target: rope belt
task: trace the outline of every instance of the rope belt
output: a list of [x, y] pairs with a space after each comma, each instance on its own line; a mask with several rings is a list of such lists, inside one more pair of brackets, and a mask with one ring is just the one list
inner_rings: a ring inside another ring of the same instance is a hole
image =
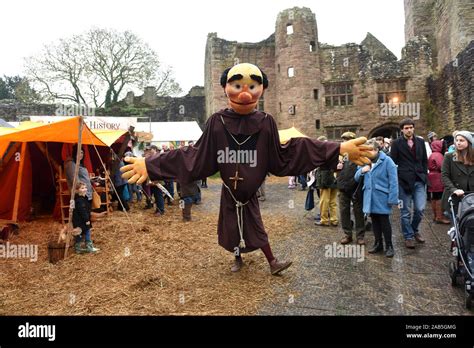
[[224, 187], [226, 187], [234, 201], [236, 205], [237, 222], [239, 231], [240, 239], [239, 248], [241, 248], [242, 249], [246, 247], [244, 238], [243, 237], [243, 230], [244, 226], [243, 221], [243, 217], [244, 209], [243, 211], [244, 206], [248, 204], [249, 201], [243, 203], [237, 200], [232, 193], [231, 189], [223, 182]]

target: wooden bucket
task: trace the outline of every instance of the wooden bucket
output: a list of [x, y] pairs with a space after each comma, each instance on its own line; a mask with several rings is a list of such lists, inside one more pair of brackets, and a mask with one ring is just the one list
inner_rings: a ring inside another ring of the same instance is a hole
[[49, 262], [54, 264], [58, 262], [59, 261], [64, 259], [64, 255], [66, 243], [62, 242], [59, 243], [55, 241], [50, 241], [48, 244], [48, 252]]

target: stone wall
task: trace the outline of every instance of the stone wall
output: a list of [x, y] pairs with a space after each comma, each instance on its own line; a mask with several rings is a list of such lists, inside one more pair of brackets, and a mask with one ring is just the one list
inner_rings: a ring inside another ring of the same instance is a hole
[[[188, 95], [179, 98], [171, 97], [157, 97], [153, 87], [147, 87], [143, 96], [134, 96], [133, 92], [128, 92], [125, 99], [108, 109], [99, 108], [95, 110], [95, 116], [117, 116], [132, 117], [136, 116], [151, 117], [151, 122], [182, 121], [196, 121], [203, 129], [206, 121], [205, 102], [203, 87], [195, 86], [190, 91]], [[22, 104], [12, 101], [0, 101], [0, 117], [8, 121], [21, 121], [20, 116], [29, 115], [34, 115], [51, 116], [55, 115], [57, 108], [55, 104]]]
[[187, 96], [182, 98], [162, 97], [158, 97], [156, 106], [154, 108], [144, 112], [142, 116], [151, 117], [151, 122], [164, 122], [197, 121], [201, 128], [203, 129], [206, 121], [205, 112], [205, 98], [202, 96], [197, 96], [191, 97]]
[[470, 0], [438, 0], [435, 5], [434, 16], [436, 23], [435, 35], [437, 50], [437, 57], [439, 68], [442, 68], [453, 60], [459, 52], [460, 52], [468, 45], [471, 40], [474, 40], [474, 1]]
[[[345, 130], [352, 130], [361, 135], [371, 135], [384, 127], [396, 128], [399, 121], [406, 116], [382, 117], [378, 103], [377, 82], [403, 79], [406, 83], [406, 102], [419, 103], [421, 107], [421, 119], [417, 124], [417, 130], [421, 133], [425, 133], [427, 122], [423, 118], [427, 96], [427, 79], [432, 73], [432, 51], [429, 41], [423, 37], [413, 36], [407, 43], [400, 61], [382, 43], [369, 33], [360, 44], [352, 43], [336, 47], [318, 42], [318, 32], [316, 18], [310, 9], [294, 7], [281, 12], [277, 18], [274, 33], [267, 40], [254, 44], [233, 42], [218, 38], [215, 33], [209, 34], [206, 47], [205, 74], [206, 112], [207, 117], [226, 105], [226, 99], [219, 82], [221, 73], [225, 68], [241, 62], [247, 62], [259, 65], [268, 74], [270, 87], [264, 97], [264, 110], [274, 116], [280, 129], [295, 126], [309, 136], [330, 135], [335, 137]], [[353, 84], [353, 105], [326, 106], [325, 99], [326, 95], [325, 84], [348, 83]], [[289, 68], [293, 70], [294, 76], [289, 76]]]
[[408, 41], [416, 36], [426, 36], [431, 45], [434, 54], [433, 59], [434, 67], [440, 70], [447, 64], [453, 60], [457, 54], [463, 50], [474, 38], [474, 2], [471, 0], [404, 0], [405, 12], [405, 40]]
[[[245, 62], [258, 65], [267, 75], [270, 82], [274, 81], [275, 75], [274, 69], [275, 63], [275, 47], [273, 35], [261, 42], [257, 43], [239, 43], [218, 38], [216, 33], [209, 33], [207, 40], [205, 54], [205, 86], [204, 86], [206, 98], [206, 117], [210, 117], [215, 112], [227, 106], [227, 99], [220, 84], [220, 78], [222, 73], [225, 69], [241, 62]], [[275, 113], [275, 88], [274, 84], [270, 83], [269, 87], [265, 92], [264, 98], [265, 108], [269, 113]]]
[[5, 120], [14, 122], [21, 121], [21, 116], [28, 115], [46, 116], [47, 115], [55, 115], [56, 109], [56, 105], [52, 104], [26, 104], [20, 103], [16, 101], [6, 100], [0, 100], [0, 118]]
[[460, 52], [452, 63], [445, 66], [437, 77], [432, 77], [429, 81], [429, 90], [432, 104], [436, 107], [436, 116], [439, 126], [438, 130], [444, 135], [455, 130], [466, 129], [474, 132], [474, 39], [464, 50]]

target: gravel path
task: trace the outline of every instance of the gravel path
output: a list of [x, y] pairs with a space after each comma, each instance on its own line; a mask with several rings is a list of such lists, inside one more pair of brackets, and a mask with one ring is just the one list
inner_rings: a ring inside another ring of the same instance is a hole
[[[426, 240], [425, 245], [418, 245], [414, 251], [404, 248], [399, 223], [398, 209], [391, 218], [394, 238], [395, 258], [387, 259], [383, 254], [369, 255], [366, 247], [364, 253], [352, 258], [328, 257], [325, 252], [342, 238], [343, 234], [340, 228], [315, 226], [313, 218], [315, 211], [308, 213], [303, 209], [307, 191], [288, 190], [287, 179], [271, 177], [266, 184], [267, 200], [261, 203], [262, 216], [284, 215], [290, 220], [292, 228], [285, 237], [273, 240], [268, 230], [274, 254], [278, 257], [291, 259], [295, 263], [281, 276], [286, 278], [284, 282], [275, 282], [274, 297], [265, 300], [258, 313], [262, 315], [473, 315], [464, 306], [464, 296], [462, 290], [451, 286], [448, 274], [448, 262], [453, 260], [448, 251], [449, 240], [446, 234], [447, 226], [431, 224], [431, 208], [427, 206], [427, 216], [422, 223], [421, 230]], [[217, 212], [219, 201], [220, 189], [219, 180], [210, 180], [209, 188], [205, 190], [207, 208]], [[373, 242], [373, 234], [370, 230], [365, 237], [369, 247]]]

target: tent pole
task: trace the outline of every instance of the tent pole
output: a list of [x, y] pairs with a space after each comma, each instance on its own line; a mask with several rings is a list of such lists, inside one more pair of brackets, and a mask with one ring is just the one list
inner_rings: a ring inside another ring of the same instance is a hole
[[13, 210], [12, 220], [16, 222], [18, 217], [19, 202], [20, 196], [20, 191], [24, 165], [26, 153], [26, 149], [27, 143], [23, 142], [21, 146], [20, 162], [19, 167], [16, 186], [15, 190], [15, 194]]
[[72, 218], [74, 207], [74, 203], [73, 205], [75, 195], [77, 178], [80, 164], [80, 153], [82, 149], [82, 139], [83, 123], [84, 125], [83, 118], [79, 115], [79, 128], [78, 137], [77, 150], [75, 162], [75, 167], [73, 180], [73, 184], [71, 190], [71, 198], [69, 210], [69, 214], [68, 227], [66, 235], [66, 243], [64, 255], [64, 259], [66, 259], [69, 246], [69, 242], [71, 238], [73, 229]]

